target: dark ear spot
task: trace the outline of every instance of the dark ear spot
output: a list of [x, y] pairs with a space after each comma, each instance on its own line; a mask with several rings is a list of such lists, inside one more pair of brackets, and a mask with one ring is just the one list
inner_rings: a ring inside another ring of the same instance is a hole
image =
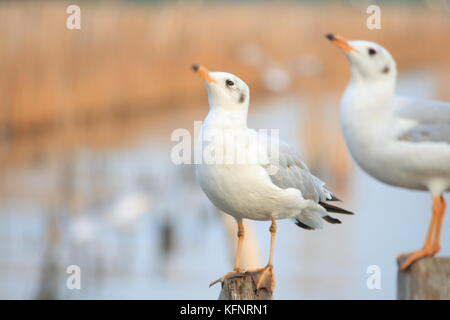
[[388, 66], [385, 66], [382, 71], [383, 74], [385, 74], [389, 73], [390, 69]]
[[244, 93], [241, 93], [239, 99], [239, 103], [243, 103], [245, 101], [245, 97], [246, 98]]

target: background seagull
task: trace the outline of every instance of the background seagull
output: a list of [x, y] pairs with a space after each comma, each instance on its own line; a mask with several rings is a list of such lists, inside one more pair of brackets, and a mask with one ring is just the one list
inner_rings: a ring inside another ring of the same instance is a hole
[[[298, 226], [309, 230], [322, 228], [324, 220], [330, 223], [341, 223], [338, 219], [330, 216], [328, 212], [351, 214], [350, 212], [325, 202], [338, 200], [325, 187], [323, 182], [311, 174], [296, 152], [285, 143], [276, 138], [258, 132], [247, 127], [247, 117], [250, 97], [248, 86], [236, 76], [226, 72], [209, 72], [204, 66], [194, 65], [191, 69], [204, 80], [207, 88], [210, 110], [202, 125], [196, 152], [203, 161], [196, 166], [197, 177], [202, 189], [215, 206], [236, 219], [238, 226], [238, 244], [234, 270], [211, 284], [223, 281], [228, 277], [242, 275], [243, 271], [240, 264], [240, 256], [244, 234], [243, 219], [259, 220], [272, 222], [270, 227], [271, 241], [269, 261], [266, 267], [246, 272], [252, 276], [258, 288], [264, 287], [271, 291], [274, 289], [272, 262], [277, 219], [293, 218]], [[268, 147], [276, 145], [276, 150]], [[213, 159], [206, 157], [214, 154]]]
[[365, 41], [348, 41], [339, 36], [328, 34], [327, 38], [344, 51], [349, 61], [351, 69], [351, 79], [341, 101], [341, 125], [348, 148], [352, 156], [362, 169], [375, 178], [388, 184], [418, 190], [428, 190], [433, 198], [433, 214], [425, 244], [420, 250], [398, 256], [398, 261], [402, 270], [407, 268], [418, 259], [436, 254], [440, 248], [440, 237], [446, 204], [442, 194], [450, 189], [450, 103], [395, 96], [395, 90], [397, 70], [395, 61], [387, 50], [376, 43]]

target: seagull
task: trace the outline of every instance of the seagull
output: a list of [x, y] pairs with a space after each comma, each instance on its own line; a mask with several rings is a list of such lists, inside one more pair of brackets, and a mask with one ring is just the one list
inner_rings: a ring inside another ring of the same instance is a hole
[[342, 97], [340, 111], [340, 121], [347, 146], [353, 158], [363, 170], [373, 177], [387, 184], [410, 189], [430, 191], [433, 200], [432, 217], [425, 243], [420, 250], [400, 255], [397, 260], [401, 270], [405, 270], [418, 259], [435, 255], [440, 249], [440, 238], [446, 205], [443, 193], [450, 190], [450, 103], [399, 96], [395, 94], [396, 79], [397, 73], [395, 60], [385, 48], [375, 43], [367, 41], [348, 41], [342, 37], [332, 34], [326, 34], [327, 38], [344, 52], [348, 59], [351, 69], [351, 79]]
[[[250, 98], [248, 85], [235, 75], [224, 72], [211, 72], [203, 66], [193, 64], [192, 69], [205, 83], [208, 93], [210, 110], [201, 127], [195, 152], [201, 155], [201, 161], [196, 166], [196, 176], [202, 189], [212, 203], [220, 210], [234, 217], [237, 223], [237, 231], [238, 242], [234, 269], [210, 285], [235, 277], [251, 275], [257, 289], [264, 288], [270, 292], [274, 291], [273, 262], [274, 244], [277, 226], [275, 220], [292, 218], [299, 227], [309, 230], [321, 229], [324, 221], [334, 224], [342, 223], [328, 213], [353, 214], [349, 211], [326, 202], [339, 200], [328, 191], [322, 181], [311, 173], [295, 151], [287, 144], [264, 132], [247, 128], [247, 118]], [[270, 232], [271, 236], [269, 260], [265, 267], [246, 271], [241, 268], [240, 259], [244, 235], [243, 219], [262, 221], [271, 221]], [[216, 156], [212, 161], [205, 155], [208, 153]], [[268, 147], [275, 145], [275, 151]], [[238, 159], [233, 158], [234, 151]]]

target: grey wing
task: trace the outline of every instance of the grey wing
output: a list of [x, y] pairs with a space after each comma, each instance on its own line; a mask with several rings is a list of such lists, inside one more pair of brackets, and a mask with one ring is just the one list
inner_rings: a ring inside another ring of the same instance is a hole
[[269, 151], [268, 163], [263, 165], [270, 177], [273, 184], [283, 189], [290, 188], [295, 188], [301, 191], [304, 198], [314, 200], [315, 202], [319, 202], [329, 200], [333, 198], [332, 193], [325, 188], [325, 183], [313, 175], [302, 161], [297, 153], [285, 143], [277, 139], [276, 140], [279, 147], [278, 155]]
[[437, 124], [418, 124], [409, 129], [404, 131], [399, 137], [400, 140], [414, 142], [441, 142], [450, 143], [450, 124], [445, 124], [439, 123]]
[[423, 100], [404, 97], [396, 97], [396, 116], [401, 119], [409, 120], [411, 124], [404, 130], [401, 133], [398, 137], [399, 140], [415, 142], [441, 142], [450, 143], [450, 103], [430, 100]]
[[431, 100], [419, 99], [407, 97], [401, 97], [397, 96], [395, 99], [395, 113], [397, 117], [401, 118], [415, 121], [422, 124], [450, 123], [450, 103], [446, 102]]

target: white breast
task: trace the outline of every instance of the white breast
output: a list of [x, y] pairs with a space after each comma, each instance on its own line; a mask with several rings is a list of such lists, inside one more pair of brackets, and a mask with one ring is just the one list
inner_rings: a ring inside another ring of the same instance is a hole
[[[232, 159], [229, 153], [246, 152], [245, 159], [252, 161], [236, 164], [238, 163], [206, 163], [198, 164], [196, 168], [197, 176], [201, 187], [213, 204], [221, 210], [237, 218], [246, 218], [256, 220], [269, 220], [273, 216], [284, 218], [292, 214], [285, 204], [291, 196], [295, 202], [300, 202], [301, 197], [300, 192], [293, 190], [284, 190], [273, 185], [265, 169], [251, 159], [257, 159], [255, 148], [251, 147], [253, 136], [251, 131], [246, 129], [232, 139], [219, 139], [216, 143], [203, 140], [200, 135], [198, 145], [205, 153], [213, 149], [223, 150], [223, 159]], [[204, 137], [208, 135], [210, 128], [206, 126], [202, 129]]]
[[438, 184], [442, 187], [442, 179], [447, 180], [450, 187], [450, 148], [446, 151], [442, 144], [430, 143], [416, 143], [402, 140], [398, 138], [398, 133], [408, 124], [394, 116], [393, 111], [388, 105], [389, 101], [364, 99], [356, 99], [348, 94], [343, 99], [341, 107], [341, 123], [344, 135], [349, 151], [354, 159], [362, 169], [375, 178], [388, 184], [407, 188], [423, 190], [432, 189]]

